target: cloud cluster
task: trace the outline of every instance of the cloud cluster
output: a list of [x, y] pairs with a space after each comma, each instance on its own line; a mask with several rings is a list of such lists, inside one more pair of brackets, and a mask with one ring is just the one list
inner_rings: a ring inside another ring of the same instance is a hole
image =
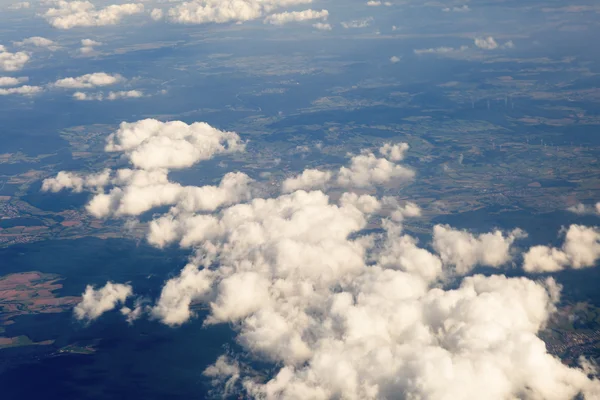
[[273, 14], [267, 17], [263, 22], [275, 25], [282, 25], [293, 22], [299, 22], [318, 19], [327, 20], [329, 13], [327, 10], [316, 11], [316, 10], [309, 9], [302, 11], [285, 12], [283, 13]]
[[124, 78], [118, 74], [113, 75], [102, 72], [87, 74], [77, 77], [70, 77], [57, 80], [53, 85], [56, 87], [68, 89], [85, 89], [113, 85], [124, 81]]
[[4, 45], [0, 45], [0, 71], [17, 71], [22, 69], [25, 64], [29, 61], [30, 57], [28, 53], [24, 52], [17, 52], [13, 53], [8, 51]]
[[533, 246], [524, 256], [524, 262], [523, 267], [525, 271], [538, 273], [543, 272], [554, 272], [569, 268], [577, 269], [595, 266], [600, 257], [600, 230], [596, 227], [587, 227], [580, 225], [571, 225], [566, 232], [565, 240], [561, 248], [557, 248], [546, 246]]
[[42, 87], [38, 86], [22, 85], [24, 86], [5, 88], [0, 88], [0, 96], [7, 95], [11, 95], [15, 94], [20, 95], [31, 96], [39, 93], [43, 91]]
[[0, 77], [0, 87], [5, 87], [16, 86], [20, 84], [28, 81], [28, 77]]
[[[569, 399], [581, 394], [588, 400], [600, 397], [600, 382], [589, 377], [590, 367], [584, 363], [581, 368], [569, 367], [548, 353], [539, 335], [559, 302], [560, 287], [552, 278], [538, 282], [525, 278], [508, 278], [503, 275], [459, 277], [481, 264], [499, 268], [513, 259], [512, 243], [525, 234], [519, 230], [475, 235], [443, 225], [434, 226], [431, 251], [402, 228], [406, 219], [420, 216], [418, 205], [393, 198], [354, 193], [352, 189], [388, 182], [391, 175], [407, 178], [407, 169], [399, 164], [409, 146], [392, 144], [380, 147], [381, 158], [366, 150], [337, 172], [308, 170], [283, 184], [286, 193], [273, 198], [249, 197], [246, 188], [243, 196], [229, 197], [231, 190], [242, 188], [249, 179], [242, 173], [228, 173], [218, 187], [183, 187], [179, 194], [196, 191], [203, 194], [174, 200], [174, 207], [149, 223], [148, 241], [159, 248], [175, 243], [195, 251], [177, 277], [167, 280], [157, 301], [146, 308], [124, 309], [121, 313], [135, 320], [144, 311], [171, 327], [183, 324], [195, 316], [192, 305], [202, 303], [210, 310], [205, 325], [228, 323], [236, 329], [238, 342], [248, 354], [272, 362], [274, 372], [259, 380], [241, 362], [222, 356], [204, 373], [213, 380], [257, 398], [311, 398], [370, 399], [403, 397], [413, 399]], [[167, 181], [167, 168], [179, 168], [223, 151], [213, 146], [208, 127], [177, 123], [177, 129], [154, 120], [125, 124], [109, 138], [107, 150], [122, 152], [138, 169], [87, 175], [62, 175], [44, 183], [52, 191], [68, 185], [75, 190], [101, 191], [106, 181], [124, 192], [134, 187], [150, 188], [146, 193], [137, 192], [130, 201], [145, 204], [134, 212], [164, 204], [174, 184]], [[562, 252], [573, 255], [572, 265], [589, 264], [599, 252], [587, 238], [591, 228], [571, 228]], [[90, 319], [130, 295], [130, 291], [111, 297], [86, 288], [82, 315]], [[213, 149], [205, 157], [195, 156], [180, 164], [170, 158], [171, 149], [189, 150], [177, 140]], [[322, 190], [305, 191], [298, 188], [341, 182], [350, 188], [335, 201]], [[144, 146], [159, 136], [164, 154], [145, 151]], [[150, 165], [133, 161], [136, 150], [152, 158]], [[103, 204], [125, 203], [109, 194], [97, 201]], [[365, 230], [373, 220], [382, 220], [379, 233]], [[459, 284], [451, 289], [445, 286], [446, 277], [459, 278]], [[196, 142], [196, 133], [204, 132], [203, 146]]]
[[22, 47], [27, 46], [31, 46], [41, 48], [45, 48], [51, 51], [57, 51], [60, 47], [55, 42], [49, 39], [43, 37], [37, 36], [27, 38], [20, 41], [14, 42], [15, 45]]
[[[580, 203], [577, 204], [566, 209], [569, 211], [579, 215], [600, 215], [600, 202], [598, 202], [594, 205], [587, 205]], [[2, 79], [1, 77], [0, 80]]]
[[85, 291], [82, 296], [82, 300], [74, 309], [74, 314], [77, 319], [82, 320], [91, 321], [97, 318], [106, 312], [112, 310], [120, 303], [124, 303], [128, 297], [132, 296], [133, 290], [130, 285], [122, 284], [115, 284], [109, 281], [104, 287], [97, 289], [90, 285], [87, 286]]
[[357, 29], [369, 27], [374, 18], [370, 17], [367, 17], [358, 20], [346, 21], [341, 23], [342, 27], [346, 29]]
[[89, 54], [94, 52], [95, 51], [94, 47], [101, 46], [103, 43], [89, 39], [82, 39], [81, 42], [82, 47], [81, 47], [79, 51], [83, 54]]
[[311, 3], [313, 0], [231, 0], [226, 2], [219, 0], [196, 0], [185, 2], [169, 9], [167, 14], [169, 19], [174, 22], [186, 24], [220, 23], [235, 22], [241, 22], [253, 20], [260, 18], [280, 8]]
[[488, 50], [493, 50], [501, 48], [502, 49], [507, 49], [514, 48], [514, 44], [512, 41], [508, 41], [501, 45], [497, 43], [497, 41], [493, 37], [489, 36], [488, 37], [478, 38], [474, 39], [475, 46], [481, 49]]
[[48, 9], [43, 15], [50, 25], [59, 29], [71, 29], [77, 27], [84, 27], [114, 25], [120, 22], [123, 17], [141, 13], [144, 11], [144, 5], [139, 3], [130, 3], [115, 5], [110, 5], [101, 9], [96, 9], [95, 5], [88, 1], [72, 1], [58, 0], [55, 7]]

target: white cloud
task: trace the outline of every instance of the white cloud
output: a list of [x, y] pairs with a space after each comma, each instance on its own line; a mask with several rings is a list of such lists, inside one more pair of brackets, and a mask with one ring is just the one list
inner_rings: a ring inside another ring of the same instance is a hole
[[353, 29], [364, 28], [369, 27], [374, 18], [370, 17], [369, 17], [357, 20], [347, 21], [341, 23], [342, 27], [346, 29]]
[[289, 12], [282, 13], [269, 15], [263, 22], [275, 25], [283, 25], [292, 22], [298, 22], [318, 19], [327, 20], [329, 13], [327, 10], [316, 11], [316, 10], [309, 9], [309, 10]]
[[543, 272], [554, 272], [569, 268], [577, 269], [595, 266], [600, 258], [600, 229], [597, 227], [587, 227], [580, 225], [571, 225], [567, 231], [563, 245], [560, 249], [547, 246], [533, 246], [524, 256], [524, 262], [523, 267], [525, 271], [538, 273]]
[[313, 0], [232, 0], [225, 2], [218, 0], [196, 0], [182, 3], [168, 10], [168, 19], [174, 22], [186, 24], [241, 22], [257, 19], [279, 8], [311, 3]]
[[403, 160], [406, 152], [409, 148], [409, 145], [406, 143], [395, 144], [385, 143], [379, 150], [381, 154], [385, 157], [389, 158], [390, 160], [395, 162]]
[[465, 4], [465, 5], [458, 7], [457, 6], [451, 7], [447, 7], [443, 9], [442, 10], [442, 11], [447, 12], [467, 12], [471, 11], [471, 10], [468, 5]]
[[31, 5], [30, 2], [18, 2], [10, 5], [8, 8], [12, 10], [28, 9]]
[[328, 23], [324, 23], [320, 22], [312, 25], [315, 28], [319, 30], [326, 31], [330, 31], [333, 29], [331, 25]]
[[104, 44], [103, 43], [89, 39], [82, 39], [81, 42], [82, 46], [79, 51], [83, 54], [89, 54], [94, 52], [95, 51], [94, 47], [100, 46]]
[[476, 47], [486, 50], [492, 50], [498, 48], [499, 46], [498, 44], [493, 37], [489, 36], [488, 37], [480, 38], [475, 38], [474, 41]]
[[132, 295], [132, 286], [124, 284], [115, 284], [108, 282], [105, 286], [96, 290], [93, 286], [88, 285], [85, 291], [82, 295], [82, 300], [74, 309], [74, 314], [77, 319], [90, 321], [99, 317], [104, 313], [112, 310], [116, 307], [118, 303], [124, 303], [126, 299]]
[[366, 188], [391, 182], [404, 182], [412, 180], [415, 174], [411, 169], [394, 163], [385, 158], [378, 158], [372, 153], [364, 153], [351, 158], [350, 167], [341, 167], [337, 177], [337, 184], [344, 187]]
[[28, 81], [28, 77], [17, 77], [19, 78], [13, 77], [0, 77], [0, 87], [16, 86], [20, 84]]
[[510, 232], [506, 237], [501, 231], [497, 230], [492, 233], [487, 233], [476, 236], [466, 231], [456, 230], [447, 225], [435, 225], [433, 233], [433, 247], [438, 254], [445, 265], [453, 266], [457, 274], [464, 275], [471, 271], [477, 265], [493, 267], [499, 267], [507, 263], [512, 260], [510, 249], [515, 240], [525, 236], [523, 232], [518, 229]]
[[299, 176], [286, 179], [282, 185], [282, 192], [287, 193], [302, 189], [322, 189], [330, 180], [332, 176], [332, 173], [328, 171], [322, 171], [315, 169], [306, 169]]
[[7, 88], [0, 88], [0, 95], [10, 95], [15, 94], [29, 96], [37, 94], [43, 91], [43, 88], [38, 86], [33, 86], [25, 85], [23, 86]]
[[87, 74], [77, 77], [70, 77], [57, 80], [53, 85], [57, 87], [69, 89], [83, 89], [106, 86], [113, 85], [124, 81], [124, 78], [120, 75], [116, 74], [112, 75], [102, 72]]
[[18, 52], [12, 53], [6, 50], [6, 48], [2, 45], [0, 45], [0, 70], [7, 71], [17, 71], [22, 69], [25, 64], [29, 61], [30, 57], [28, 53], [24, 52]]
[[401, 57], [396, 56], [392, 56], [390, 59], [390, 62], [395, 64], [396, 63], [400, 62], [401, 61]]
[[106, 100], [111, 101], [120, 99], [131, 98], [139, 98], [144, 97], [143, 91], [135, 90], [128, 91], [111, 91], [106, 95], [100, 93], [96, 93], [92, 94], [83, 92], [76, 92], [72, 95], [76, 100], [83, 101], [101, 101]]
[[427, 54], [449, 54], [461, 52], [468, 50], [468, 46], [461, 46], [460, 48], [446, 47], [442, 47], [422, 49], [414, 49], [413, 52], [418, 55]]
[[45, 48], [51, 51], [54, 51], [60, 48], [55, 42], [49, 39], [43, 37], [36, 36], [28, 38], [21, 40], [23, 41], [13, 42], [17, 46], [32, 46], [41, 48]]
[[94, 4], [88, 1], [72, 1], [58, 0], [56, 3], [57, 7], [49, 8], [43, 15], [46, 20], [54, 27], [60, 29], [71, 29], [77, 27], [84, 27], [114, 25], [119, 23], [123, 17], [141, 13], [144, 11], [144, 5], [139, 3], [130, 3], [115, 5], [110, 5], [102, 9], [97, 10]]
[[156, 8], [152, 10], [150, 14], [151, 18], [155, 21], [157, 21], [161, 20], [164, 16], [164, 11], [161, 9]]

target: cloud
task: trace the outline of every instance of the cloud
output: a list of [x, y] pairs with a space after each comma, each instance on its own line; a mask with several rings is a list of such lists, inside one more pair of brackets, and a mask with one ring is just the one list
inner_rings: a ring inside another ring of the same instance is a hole
[[301, 189], [318, 189], [323, 188], [330, 180], [332, 176], [332, 173], [328, 171], [322, 171], [315, 169], [305, 169], [302, 174], [296, 177], [286, 179], [281, 186], [284, 193], [292, 192]]
[[19, 78], [13, 77], [0, 77], [0, 87], [16, 86], [20, 84], [28, 81], [28, 77], [17, 77]]
[[[208, 311], [204, 325], [227, 323], [234, 328], [243, 352], [274, 365], [270, 375], [253, 373], [250, 367], [224, 356], [217, 359], [214, 365], [205, 370], [205, 375], [226, 386], [226, 390], [257, 398], [312, 398], [371, 399], [402, 397], [417, 399], [570, 399], [581, 393], [587, 400], [600, 397], [600, 382], [588, 376], [588, 366], [570, 367], [548, 353], [538, 334], [546, 325], [560, 299], [560, 286], [551, 278], [541, 281], [497, 275], [457, 277], [457, 284], [447, 288], [444, 278], [459, 269], [466, 273], [474, 264], [499, 267], [512, 259], [511, 244], [523, 234], [518, 230], [477, 235], [440, 225], [434, 227], [433, 253], [420, 245], [417, 239], [404, 231], [402, 223], [421, 214], [417, 204], [388, 197], [381, 198], [351, 191], [370, 179], [369, 186], [386, 183], [406, 153], [407, 146], [390, 144], [381, 148], [382, 159], [367, 150], [351, 158], [349, 167], [342, 167], [336, 174], [353, 182], [335, 201], [322, 190], [300, 190], [270, 198], [242, 196], [215, 209], [194, 202], [211, 203], [220, 189], [240, 187], [245, 175], [236, 172], [225, 176], [219, 187], [185, 187], [185, 191], [208, 191], [189, 202], [177, 200], [176, 205], [149, 223], [148, 241], [159, 248], [175, 243], [194, 252], [180, 273], [166, 282], [158, 299], [149, 307], [150, 316], [170, 326], [180, 326], [196, 316], [191, 305], [202, 304]], [[152, 163], [147, 169], [119, 170], [109, 183], [123, 189], [161, 184], [144, 195], [137, 194], [131, 199], [157, 207], [163, 201], [153, 201], [170, 188], [166, 169], [156, 169]], [[167, 138], [165, 123], [139, 122], [123, 126], [109, 140], [108, 150], [122, 151], [128, 159], [159, 129]], [[186, 138], [194, 125], [178, 123], [176, 131]], [[72, 185], [83, 189], [104, 190], [84, 180]], [[382, 217], [382, 232], [369, 229], [374, 220]], [[165, 141], [166, 154], [179, 146]], [[128, 316], [134, 311], [127, 309], [121, 312]], [[323, 171], [314, 174], [322, 179]]]
[[393, 3], [386, 1], [387, 2], [382, 2], [378, 0], [370, 0], [366, 3], [368, 7], [369, 6], [382, 6], [380, 5], [391, 6], [392, 4]]
[[406, 182], [412, 180], [415, 175], [414, 171], [406, 167], [394, 163], [385, 158], [378, 158], [372, 153], [364, 153], [351, 158], [350, 163], [350, 167], [341, 167], [337, 177], [337, 184], [343, 187], [366, 188], [391, 182]]
[[139, 3], [129, 3], [117, 5], [110, 5], [102, 9], [97, 10], [95, 5], [88, 1], [72, 1], [58, 0], [56, 3], [57, 7], [49, 8], [43, 15], [46, 20], [55, 28], [62, 29], [71, 29], [77, 27], [84, 27], [114, 25], [119, 23], [123, 17], [141, 13], [144, 11], [144, 5]]
[[23, 86], [7, 88], [0, 88], [0, 96], [5, 95], [10, 95], [15, 94], [29, 96], [37, 94], [43, 91], [43, 88], [38, 86], [33, 86], [25, 85]]
[[396, 56], [392, 56], [390, 59], [390, 62], [394, 64], [399, 62], [401, 61], [401, 57]]
[[459, 52], [463, 52], [469, 49], [468, 48], [467, 46], [461, 46], [460, 48], [446, 47], [442, 47], [422, 49], [414, 49], [413, 52], [418, 55], [427, 54], [450, 54]]
[[342, 27], [346, 29], [356, 29], [369, 27], [374, 18], [370, 17], [369, 17], [357, 20], [347, 21], [341, 23]]
[[507, 263], [513, 259], [509, 249], [515, 240], [527, 236], [519, 229], [510, 232], [506, 237], [502, 232], [497, 230], [492, 233], [487, 233], [476, 236], [468, 232], [464, 231], [456, 230], [447, 225], [435, 225], [433, 233], [433, 247], [438, 254], [445, 265], [449, 265], [454, 267], [457, 274], [464, 275], [471, 271], [477, 265], [493, 267], [499, 267]]
[[49, 39], [42, 37], [36, 36], [28, 38], [13, 43], [17, 46], [32, 46], [41, 48], [45, 48], [51, 51], [55, 51], [60, 48], [55, 42]]
[[89, 39], [82, 39], [81, 42], [82, 46], [79, 51], [83, 54], [89, 54], [94, 52], [95, 51], [94, 47], [100, 46], [104, 44], [103, 43]]
[[18, 52], [12, 53], [6, 50], [4, 46], [0, 45], [0, 70], [5, 71], [17, 71], [22, 69], [25, 64], [29, 61], [30, 57], [28, 53], [24, 52]]
[[108, 100], [110, 101], [127, 98], [139, 98], [144, 97], [143, 91], [135, 90], [128, 91], [111, 91], [106, 95], [99, 93], [91, 94], [83, 92], [76, 92], [72, 95], [76, 100], [83, 101], [99, 101]]
[[315, 28], [322, 31], [330, 31], [333, 29], [331, 25], [328, 23], [324, 23], [321, 22], [311, 25]]
[[[580, 203], [577, 204], [566, 209], [569, 211], [579, 215], [591, 215], [596, 214], [600, 215], [600, 202], [598, 202], [594, 205], [587, 205]], [[0, 78], [0, 82], [1, 80], [3, 78]]]
[[118, 303], [124, 303], [127, 298], [131, 296], [133, 291], [131, 285], [121, 284], [116, 284], [108, 282], [105, 286], [96, 290], [93, 286], [88, 285], [85, 291], [82, 295], [82, 300], [74, 309], [75, 317], [79, 320], [84, 320], [91, 321], [98, 318], [104, 313], [112, 310], [116, 307]]
[[458, 7], [457, 6], [453, 7], [447, 7], [443, 9], [442, 10], [442, 11], [447, 12], [467, 12], [471, 11], [471, 10], [468, 5], [465, 4], [465, 5]]
[[327, 20], [329, 13], [327, 10], [316, 11], [316, 10], [309, 9], [302, 11], [286, 12], [282, 13], [269, 15], [263, 22], [275, 25], [283, 25], [292, 22], [298, 22], [318, 19]]
[[476, 47], [486, 50], [493, 50], [501, 48], [502, 49], [511, 49], [515, 47], [514, 42], [510, 41], [505, 42], [503, 45], [499, 45], [493, 37], [489, 36], [487, 37], [479, 38], [475, 38], [474, 41]]
[[279, 8], [311, 3], [311, 0], [232, 0], [225, 2], [218, 0], [196, 0], [182, 3], [168, 10], [168, 18], [173, 22], [185, 24], [243, 22], [257, 19]]
[[152, 10], [150, 14], [151, 18], [155, 21], [157, 21], [161, 20], [164, 16], [164, 11], [161, 9], [156, 8]]
[[124, 78], [118, 74], [111, 75], [103, 72], [87, 74], [77, 77], [70, 77], [57, 80], [53, 85], [56, 87], [70, 89], [85, 89], [106, 86], [113, 85], [124, 81]]
[[11, 4], [8, 8], [11, 10], [15, 10], [26, 9], [30, 8], [31, 5], [30, 2], [19, 2]]
[[595, 265], [600, 258], [600, 229], [597, 227], [587, 227], [580, 225], [571, 225], [567, 231], [563, 245], [560, 249], [547, 246], [533, 246], [524, 256], [523, 269], [528, 272], [540, 273], [545, 272], [554, 272], [569, 268], [577, 269], [596, 266]]

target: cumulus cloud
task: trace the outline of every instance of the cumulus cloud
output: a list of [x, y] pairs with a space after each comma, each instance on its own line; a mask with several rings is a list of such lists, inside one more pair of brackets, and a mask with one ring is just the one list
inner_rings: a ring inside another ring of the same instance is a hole
[[[378, 158], [372, 153], [368, 152], [352, 157], [349, 167], [341, 167], [337, 177], [337, 184], [344, 187], [366, 188], [391, 182], [404, 182], [412, 180], [415, 175], [414, 171], [406, 167], [397, 164], [385, 158]], [[393, 155], [398, 155], [397, 150]]]
[[28, 38], [21, 40], [23, 41], [14, 42], [15, 45], [20, 47], [27, 46], [31, 46], [41, 48], [45, 48], [51, 51], [59, 50], [57, 49], [61, 48], [53, 41], [43, 37], [36, 36]]
[[225, 2], [218, 0], [196, 0], [182, 3], [168, 10], [168, 19], [174, 22], [186, 24], [241, 22], [253, 20], [260, 18], [273, 11], [280, 8], [303, 4], [307, 4], [312, 2], [312, 0], [233, 0]]
[[0, 77], [0, 87], [3, 87], [16, 86], [20, 84], [28, 81], [28, 77]]
[[396, 63], [400, 62], [401, 61], [401, 57], [396, 56], [392, 56], [390, 59], [390, 62], [395, 64]]
[[[218, 195], [204, 194], [189, 202], [177, 201], [175, 206], [149, 224], [148, 241], [159, 248], [174, 243], [195, 250], [188, 263], [177, 276], [167, 281], [155, 303], [149, 308], [150, 316], [175, 327], [196, 317], [192, 305], [201, 303], [209, 310], [204, 325], [227, 323], [234, 328], [243, 351], [272, 363], [274, 373], [258, 378], [239, 362], [224, 356], [203, 372], [232, 393], [234, 389], [254, 398], [310, 398], [373, 399], [403, 397], [414, 399], [569, 399], [581, 394], [588, 400], [600, 397], [600, 382], [588, 376], [588, 366], [570, 367], [548, 353], [537, 333], [544, 328], [559, 301], [560, 287], [552, 278], [542, 281], [496, 275], [463, 277], [453, 289], [444, 287], [444, 277], [459, 270], [466, 273], [474, 265], [500, 266], [512, 260], [511, 244], [523, 234], [518, 230], [477, 235], [440, 225], [434, 227], [433, 253], [425, 248], [401, 226], [407, 218], [418, 217], [421, 209], [413, 203], [351, 192], [356, 187], [386, 183], [406, 153], [405, 145], [381, 146], [382, 159], [367, 151], [351, 158], [349, 167], [341, 167], [337, 175], [349, 181], [351, 189], [334, 201], [325, 192], [297, 190], [271, 198], [242, 197], [216, 209], [194, 201], [209, 202]], [[108, 150], [121, 151], [132, 161], [133, 152], [154, 136], [155, 129], [172, 138], [162, 123], [125, 124], [109, 140]], [[161, 197], [168, 186], [167, 169], [148, 168], [118, 172], [109, 181], [118, 188], [163, 184], [149, 191], [153, 199]], [[299, 174], [301, 187], [305, 182], [324, 181], [324, 171]], [[367, 229], [375, 216], [383, 216], [383, 233], [371, 233]], [[232, 189], [239, 187], [244, 174], [226, 175]], [[219, 187], [189, 187], [184, 190], [217, 191], [226, 186], [222, 181]], [[107, 303], [111, 309], [131, 295], [129, 291]], [[103, 190], [85, 181], [69, 183], [75, 187]], [[179, 124], [177, 131], [187, 138], [193, 125]], [[103, 309], [90, 300], [88, 310]], [[139, 307], [121, 311], [128, 317]], [[157, 164], [171, 167], [175, 163], [162, 160]], [[92, 299], [104, 298], [91, 289]], [[146, 201], [146, 195], [135, 195], [137, 201]], [[581, 263], [588, 259], [577, 249]], [[166, 153], [176, 146], [167, 141]], [[86, 310], [84, 316], [100, 315]], [[398, 175], [407, 179], [405, 170]]]
[[20, 95], [31, 96], [39, 93], [43, 91], [43, 88], [39, 86], [34, 86], [24, 85], [24, 86], [5, 88], [0, 88], [0, 95], [14, 95], [12, 94]]
[[164, 11], [161, 9], [156, 8], [152, 10], [150, 14], [151, 18], [155, 21], [157, 21], [161, 20], [164, 16]]
[[[594, 205], [587, 205], [580, 203], [577, 204], [566, 209], [569, 211], [579, 215], [591, 215], [596, 214], [600, 215], [600, 202], [599, 202]], [[0, 82], [1, 80], [3, 78], [0, 78]]]
[[329, 23], [325, 23], [319, 22], [312, 25], [312, 26], [318, 30], [325, 31], [330, 31], [333, 29], [331, 25]]
[[82, 39], [81, 42], [82, 47], [81, 47], [79, 51], [83, 54], [89, 54], [94, 52], [95, 51], [94, 47], [100, 46], [104, 44], [103, 43], [89, 39]]
[[124, 81], [124, 78], [118, 74], [113, 75], [102, 72], [87, 74], [77, 77], [70, 77], [57, 80], [53, 85], [56, 87], [68, 89], [85, 89], [113, 85]]
[[76, 100], [83, 101], [101, 101], [106, 100], [111, 101], [120, 99], [131, 98], [139, 98], [144, 97], [143, 91], [135, 90], [131, 90], [127, 91], [111, 91], [105, 95], [102, 93], [94, 93], [76, 92], [72, 95]]
[[515, 48], [514, 44], [511, 40], [506, 42], [502, 45], [498, 44], [496, 40], [493, 37], [489, 36], [487, 37], [479, 38], [475, 38], [474, 41], [476, 47], [486, 50], [494, 50], [500, 48]]
[[374, 18], [370, 17], [369, 17], [357, 20], [347, 21], [341, 23], [342, 27], [346, 29], [356, 29], [369, 27]]
[[315, 169], [306, 169], [299, 176], [287, 179], [283, 182], [282, 187], [283, 192], [287, 193], [302, 189], [318, 189], [323, 188], [330, 180], [332, 176], [332, 173], [328, 171], [322, 171]]
[[84, 27], [114, 25], [119, 23], [123, 17], [141, 13], [144, 11], [144, 5], [139, 3], [130, 3], [115, 5], [110, 5], [101, 9], [96, 9], [95, 5], [88, 1], [72, 1], [58, 0], [55, 7], [48, 9], [43, 15], [46, 20], [55, 28], [62, 29], [71, 29], [77, 27]]
[[21, 70], [30, 58], [29, 54], [25, 52], [17, 52], [13, 53], [8, 51], [3, 45], [0, 45], [0, 70], [5, 71], [16, 71]]
[[286, 12], [282, 13], [269, 15], [263, 22], [275, 25], [283, 25], [292, 22], [299, 22], [303, 21], [319, 19], [326, 20], [330, 13], [326, 10], [317, 11], [315, 10], [310, 9], [302, 11]]
[[433, 233], [433, 247], [440, 256], [445, 265], [449, 265], [454, 267], [457, 274], [463, 275], [468, 273], [477, 265], [493, 267], [499, 267], [507, 263], [513, 259], [509, 249], [515, 240], [524, 237], [524, 232], [518, 229], [511, 232], [505, 236], [501, 231], [497, 230], [492, 233], [487, 233], [476, 236], [468, 232], [454, 229], [447, 225], [435, 225]]
[[90, 285], [87, 286], [85, 291], [82, 295], [82, 300], [74, 309], [74, 314], [77, 319], [91, 321], [99, 317], [106, 312], [112, 310], [120, 303], [124, 303], [128, 297], [132, 296], [133, 290], [130, 285], [122, 284], [115, 284], [109, 281], [104, 287], [97, 289]]
[[557, 248], [546, 246], [533, 246], [524, 256], [524, 262], [523, 267], [525, 271], [538, 273], [545, 272], [554, 272], [569, 268], [577, 269], [595, 266], [600, 258], [600, 229], [597, 227], [587, 227], [580, 225], [571, 225], [566, 232], [565, 240], [561, 248]]

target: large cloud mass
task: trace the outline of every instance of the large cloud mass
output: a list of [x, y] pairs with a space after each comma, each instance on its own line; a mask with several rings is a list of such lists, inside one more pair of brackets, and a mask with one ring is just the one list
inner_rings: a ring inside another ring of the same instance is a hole
[[44, 13], [45, 19], [54, 27], [60, 29], [71, 29], [77, 27], [84, 27], [114, 25], [120, 22], [123, 17], [144, 12], [144, 5], [139, 3], [130, 3], [115, 5], [110, 5], [102, 9], [96, 9], [95, 5], [88, 1], [71, 1], [59, 0], [55, 2], [56, 6], [49, 9]]
[[[418, 205], [396, 199], [352, 192], [412, 178], [415, 173], [400, 164], [408, 145], [385, 145], [380, 150], [383, 159], [368, 150], [351, 158], [350, 165], [334, 173], [310, 169], [283, 184], [286, 193], [273, 198], [252, 197], [249, 178], [241, 173], [228, 173], [218, 186], [184, 187], [168, 181], [168, 168], [180, 168], [224, 152], [242, 149], [236, 134], [219, 131], [205, 124], [165, 123], [149, 120], [124, 125], [108, 139], [107, 150], [123, 152], [136, 168], [85, 175], [62, 173], [43, 184], [48, 191], [66, 187], [98, 193], [87, 208], [93, 212], [101, 207], [135, 215], [158, 205], [170, 204], [174, 207], [149, 223], [148, 241], [159, 248], [174, 243], [195, 251], [179, 275], [166, 282], [158, 300], [145, 311], [169, 326], [178, 326], [195, 317], [192, 305], [202, 303], [209, 309], [205, 325], [228, 323], [238, 331], [237, 340], [249, 355], [271, 362], [274, 371], [260, 379], [240, 360], [222, 357], [204, 373], [227, 390], [242, 390], [252, 397], [270, 399], [466, 399], [530, 399], [567, 400], [581, 394], [588, 400], [600, 397], [600, 383], [588, 376], [592, 368], [584, 361], [581, 368], [568, 367], [547, 352], [544, 342], [538, 337], [559, 301], [560, 287], [552, 278], [537, 282], [526, 278], [508, 278], [503, 275], [461, 277], [479, 264], [500, 268], [513, 259], [512, 243], [525, 234], [519, 230], [475, 235], [443, 225], [434, 227], [432, 249], [424, 247], [402, 227], [405, 220], [421, 216]], [[562, 250], [573, 265], [587, 265], [597, 259], [597, 239], [587, 240], [595, 229], [572, 226]], [[131, 293], [126, 287], [116, 293], [114, 287], [103, 294], [88, 288], [78, 313], [90, 320], [125, 300]], [[350, 188], [335, 198], [320, 190], [307, 191], [299, 189], [329, 184]], [[121, 310], [128, 317], [137, 318], [143, 310]], [[174, 149], [183, 154], [181, 163], [170, 155]], [[380, 230], [366, 230], [372, 223], [379, 223]], [[450, 290], [447, 279], [460, 280]], [[164, 154], [158, 154], [157, 139]], [[113, 185], [107, 194], [104, 187]]]

